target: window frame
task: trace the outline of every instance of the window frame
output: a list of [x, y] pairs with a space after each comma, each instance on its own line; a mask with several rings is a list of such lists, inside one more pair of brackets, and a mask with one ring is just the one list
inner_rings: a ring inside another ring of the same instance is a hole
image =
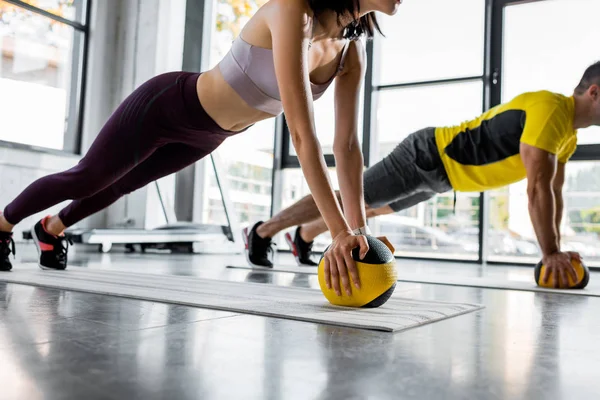
[[[504, 16], [504, 7], [521, 4], [548, 0], [485, 0], [483, 55], [483, 71], [482, 75], [426, 81], [396, 83], [375, 85], [381, 59], [378, 55], [379, 50], [378, 45], [380, 39], [376, 37], [366, 42], [367, 68], [364, 85], [363, 102], [363, 135], [362, 148], [365, 167], [370, 166], [378, 147], [377, 134], [375, 127], [377, 107], [377, 92], [412, 87], [476, 81], [481, 81], [483, 85], [482, 110], [486, 110], [501, 103], [503, 48]], [[284, 114], [276, 118], [273, 156], [274, 154], [271, 193], [271, 216], [281, 209], [283, 184], [283, 173], [285, 169], [300, 169], [298, 157], [290, 154], [290, 136]], [[462, 263], [483, 265], [490, 264], [506, 264], [506, 262], [490, 261], [488, 255], [488, 243], [490, 216], [490, 204], [488, 193], [480, 193], [478, 254], [476, 259], [468, 258], [458, 260]], [[572, 158], [573, 161], [600, 161], [600, 144], [589, 145], [580, 145]], [[458, 259], [441, 255], [441, 257], [413, 256], [396, 256], [401, 259], [429, 260], [455, 263]], [[324, 154], [327, 167], [335, 167], [335, 160], [333, 154]], [[202, 55], [206, 57], [211, 52], [203, 49]], [[531, 267], [529, 263], [521, 264]], [[511, 265], [522, 265], [518, 262]], [[215, 0], [205, 0], [210, 3]]]
[[48, 11], [19, 0], [1, 0], [5, 2], [42, 16], [69, 26], [75, 30], [74, 43], [79, 33], [82, 43], [78, 46], [74, 46], [71, 55], [72, 71], [76, 71], [76, 79], [72, 81], [68, 98], [68, 106], [70, 110], [68, 117], [68, 122], [63, 133], [64, 137], [63, 149], [54, 149], [16, 142], [0, 141], [0, 147], [25, 150], [38, 153], [73, 156], [81, 155], [87, 74], [89, 47], [89, 31], [91, 15], [92, 0], [82, 0], [83, 10], [83, 23], [68, 19], [54, 14]]
[[[490, 89], [488, 94], [491, 107], [501, 104], [502, 88], [503, 44], [504, 29], [505, 25], [504, 8], [521, 4], [547, 1], [549, 0], [486, 0], [486, 12], [491, 23], [490, 26], [489, 37], [486, 37], [486, 43], [489, 42], [489, 61], [491, 62], [487, 71]], [[577, 162], [584, 161], [600, 161], [600, 144], [583, 144], [577, 146], [576, 152], [572, 156], [571, 161]], [[480, 246], [485, 243], [479, 264], [502, 265], [507, 265], [506, 261], [489, 260], [487, 243], [489, 223], [487, 201], [484, 205], [486, 216], [480, 227], [482, 233]], [[510, 262], [511, 265], [524, 266], [532, 267], [531, 263], [524, 261], [515, 261]], [[482, 193], [482, 197], [488, 198], [487, 193]], [[592, 266], [587, 265], [591, 269], [597, 269]]]

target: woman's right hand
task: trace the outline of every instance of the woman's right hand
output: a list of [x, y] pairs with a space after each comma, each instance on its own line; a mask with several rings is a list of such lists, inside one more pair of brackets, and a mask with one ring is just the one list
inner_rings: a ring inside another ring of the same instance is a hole
[[333, 240], [331, 245], [324, 254], [324, 275], [326, 284], [329, 289], [333, 288], [338, 296], [341, 296], [341, 289], [340, 282], [349, 296], [352, 294], [348, 271], [357, 289], [360, 289], [360, 283], [356, 264], [351, 253], [354, 248], [360, 247], [360, 259], [364, 258], [368, 251], [369, 247], [365, 236], [355, 236], [349, 231], [341, 231]]

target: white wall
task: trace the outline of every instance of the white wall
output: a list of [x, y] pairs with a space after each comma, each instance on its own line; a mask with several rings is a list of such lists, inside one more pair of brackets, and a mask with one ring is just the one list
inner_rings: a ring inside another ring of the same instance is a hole
[[[87, 85], [82, 146], [84, 152], [88, 149], [107, 119], [125, 97], [141, 84], [159, 73], [181, 69], [185, 20], [185, 0], [104, 0], [92, 2]], [[4, 206], [33, 181], [48, 174], [68, 169], [78, 162], [80, 156], [48, 154], [11, 148], [0, 147], [0, 207]], [[87, 228], [94, 227], [112, 227], [128, 219], [133, 219], [136, 227], [145, 227], [147, 223], [146, 211], [156, 213], [155, 193], [143, 189], [128, 196], [106, 210], [81, 222], [78, 226]], [[34, 216], [17, 226], [15, 238], [20, 239], [22, 230], [29, 229], [31, 224], [41, 216], [59, 210], [62, 204]]]
[[[0, 147], [0, 203], [2, 208], [11, 201], [28, 185], [35, 180], [49, 174], [65, 169], [69, 168], [77, 163], [78, 158], [73, 156], [65, 156], [49, 154], [35, 153], [24, 150]], [[20, 241], [22, 231], [30, 229], [36, 220], [49, 213], [57, 212], [66, 203], [56, 206], [46, 212], [39, 213], [23, 221], [15, 230], [15, 239]]]

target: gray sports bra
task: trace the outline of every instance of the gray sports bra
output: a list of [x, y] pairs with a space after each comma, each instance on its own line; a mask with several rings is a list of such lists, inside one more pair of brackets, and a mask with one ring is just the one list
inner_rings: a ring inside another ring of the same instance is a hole
[[[259, 110], [273, 115], [277, 115], [283, 112], [281, 99], [275, 72], [272, 50], [251, 45], [239, 37], [234, 41], [230, 50], [219, 64], [220, 71], [226, 81], [248, 105]], [[344, 46], [338, 68], [332, 77], [326, 82], [322, 84], [311, 84], [311, 89], [314, 101], [320, 98], [337, 75], [343, 69], [349, 41]]]

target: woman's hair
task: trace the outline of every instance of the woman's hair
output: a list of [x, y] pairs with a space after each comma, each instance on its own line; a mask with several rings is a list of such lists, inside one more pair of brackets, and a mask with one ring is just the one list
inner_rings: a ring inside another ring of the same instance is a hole
[[[308, 0], [309, 5], [317, 18], [325, 11], [332, 11], [336, 13], [339, 24], [340, 19], [349, 15], [354, 15], [360, 11], [359, 0]], [[364, 35], [368, 37], [373, 37], [376, 31], [382, 33], [374, 12], [371, 12], [353, 21], [345, 27], [343, 34], [344, 38], [354, 40]]]

